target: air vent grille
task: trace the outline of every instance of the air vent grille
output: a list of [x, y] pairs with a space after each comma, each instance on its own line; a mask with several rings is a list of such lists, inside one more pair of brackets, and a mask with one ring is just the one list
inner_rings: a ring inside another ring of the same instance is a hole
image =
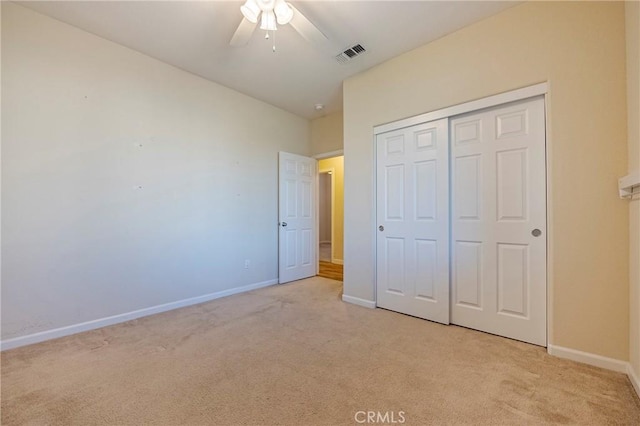
[[338, 63], [344, 64], [350, 61], [356, 57], [365, 53], [366, 53], [366, 49], [360, 44], [356, 44], [337, 55], [335, 57]]

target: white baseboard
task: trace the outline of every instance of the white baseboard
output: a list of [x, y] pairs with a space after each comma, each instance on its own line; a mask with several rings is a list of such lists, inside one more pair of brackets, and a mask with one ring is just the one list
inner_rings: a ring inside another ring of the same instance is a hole
[[598, 367], [622, 373], [627, 373], [628, 362], [616, 359], [606, 357], [595, 354], [580, 351], [568, 348], [552, 345], [548, 345], [547, 351], [551, 355], [579, 362]]
[[332, 258], [331, 263], [341, 265], [343, 265], [343, 259]]
[[159, 313], [180, 308], [202, 303], [227, 296], [269, 286], [278, 283], [278, 279], [273, 279], [265, 281], [195, 297], [150, 307], [108, 317], [98, 319], [63, 327], [0, 341], [0, 351], [6, 350], [37, 343], [78, 333], [108, 326]]
[[635, 390], [639, 397], [640, 397], [640, 379], [633, 369], [630, 363], [627, 363], [627, 374]]
[[640, 380], [629, 362], [580, 351], [568, 348], [551, 345], [548, 345], [547, 350], [550, 355], [575, 361], [602, 368], [625, 374], [627, 375], [637, 394], [640, 398]]
[[345, 302], [361, 306], [368, 308], [374, 308], [377, 306], [376, 305], [375, 301], [372, 301], [356, 297], [343, 294], [341, 299]]

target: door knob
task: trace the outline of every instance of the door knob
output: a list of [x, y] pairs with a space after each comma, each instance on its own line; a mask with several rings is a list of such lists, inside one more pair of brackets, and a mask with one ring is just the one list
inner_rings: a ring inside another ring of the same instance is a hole
[[540, 229], [536, 228], [531, 231], [531, 234], [535, 237], [539, 237], [541, 234], [542, 233]]
[[384, 231], [384, 227], [385, 226], [381, 225], [378, 227], [379, 231], [382, 231], [380, 232]]
[[282, 222], [281, 225], [282, 227], [286, 227], [287, 225], [287, 223], [286, 222]]

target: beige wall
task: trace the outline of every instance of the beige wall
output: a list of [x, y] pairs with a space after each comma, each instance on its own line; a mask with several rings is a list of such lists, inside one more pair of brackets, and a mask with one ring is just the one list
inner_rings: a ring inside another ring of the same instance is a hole
[[344, 183], [344, 157], [340, 156], [331, 158], [320, 160], [318, 164], [319, 171], [327, 171], [333, 169], [334, 188], [335, 192], [334, 197], [334, 204], [332, 218], [333, 227], [332, 242], [332, 261], [338, 263], [343, 263], [344, 232], [343, 228], [344, 218], [344, 197], [343, 193]]
[[[636, 1], [626, 3], [627, 79], [628, 129], [628, 147], [629, 151], [628, 168], [629, 172], [640, 169], [640, 3]], [[636, 375], [640, 378], [640, 200], [630, 201], [629, 209], [630, 237], [630, 361]]]
[[372, 126], [545, 81], [549, 81], [548, 109], [550, 204], [550, 263], [552, 275], [550, 284], [551, 344], [624, 360], [629, 357], [629, 250], [628, 204], [617, 197], [617, 178], [625, 174], [627, 167], [624, 4], [591, 2], [533, 2], [523, 4], [382, 64], [344, 82], [345, 212], [345, 295], [374, 301], [374, 262], [373, 153]]
[[343, 113], [340, 111], [315, 119], [311, 121], [311, 147], [312, 155], [321, 154], [341, 150], [343, 149]]
[[[8, 339], [253, 284], [274, 282], [278, 275], [277, 151], [310, 155], [309, 121], [12, 3], [2, 3], [2, 339]], [[251, 267], [244, 269], [244, 259], [251, 260]]]

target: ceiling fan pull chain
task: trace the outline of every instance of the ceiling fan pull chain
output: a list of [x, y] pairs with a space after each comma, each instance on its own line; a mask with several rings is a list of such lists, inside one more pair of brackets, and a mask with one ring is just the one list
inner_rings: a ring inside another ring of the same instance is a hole
[[273, 37], [273, 45], [272, 50], [275, 54], [276, 51], [275, 36], [275, 31], [272, 31]]

